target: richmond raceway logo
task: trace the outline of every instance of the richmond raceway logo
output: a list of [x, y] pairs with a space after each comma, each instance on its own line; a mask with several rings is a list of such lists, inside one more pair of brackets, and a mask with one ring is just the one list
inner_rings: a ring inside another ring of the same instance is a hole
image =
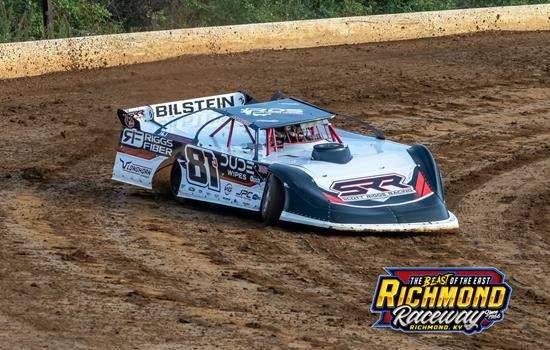
[[383, 275], [379, 277], [372, 305], [371, 312], [380, 313], [380, 319], [375, 323], [374, 327], [388, 327], [406, 332], [461, 332], [468, 334], [480, 332], [491, 326], [494, 322], [503, 320], [509, 301], [512, 289], [504, 280], [504, 275], [498, 270], [494, 268], [385, 268], [389, 275]]
[[338, 197], [345, 201], [379, 200], [384, 200], [391, 197], [415, 193], [415, 190], [410, 186], [404, 183], [406, 177], [396, 174], [388, 174], [379, 176], [355, 179], [336, 181], [332, 183], [330, 189], [338, 192]]

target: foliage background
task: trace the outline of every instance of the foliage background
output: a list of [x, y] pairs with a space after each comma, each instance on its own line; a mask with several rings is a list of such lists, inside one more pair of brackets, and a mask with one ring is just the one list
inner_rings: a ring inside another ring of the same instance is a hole
[[49, 33], [44, 29], [41, 9], [38, 0], [0, 0], [0, 42], [18, 41], [139, 31], [220, 25], [253, 23], [292, 20], [420, 11], [545, 3], [550, 3], [550, 0], [52, 0], [54, 11], [54, 21], [53, 32]]

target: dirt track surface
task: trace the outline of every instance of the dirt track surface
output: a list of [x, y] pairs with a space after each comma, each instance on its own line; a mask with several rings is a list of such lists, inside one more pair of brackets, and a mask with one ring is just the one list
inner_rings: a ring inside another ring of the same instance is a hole
[[[0, 154], [0, 348], [103, 349], [276, 348], [287, 349], [327, 348], [342, 349], [391, 348], [549, 348], [550, 284], [548, 276], [550, 261], [550, 32], [488, 34], [405, 42], [190, 58], [121, 68], [0, 82]], [[428, 144], [440, 163], [445, 177], [449, 207], [460, 219], [461, 230], [454, 234], [351, 235], [291, 226], [263, 228], [252, 214], [194, 204], [180, 205], [167, 197], [112, 182], [110, 177], [120, 126], [115, 116], [116, 108], [215, 94], [242, 89], [264, 100], [278, 87], [291, 95], [331, 109], [367, 118], [398, 142]], [[494, 266], [503, 271], [514, 292], [504, 321], [478, 335], [442, 334], [409, 334], [371, 327], [377, 317], [369, 311], [377, 278], [386, 266]]]

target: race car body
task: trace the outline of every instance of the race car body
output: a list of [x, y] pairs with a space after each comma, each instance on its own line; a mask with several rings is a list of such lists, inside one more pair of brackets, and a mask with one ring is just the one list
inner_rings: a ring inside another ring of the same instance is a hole
[[236, 207], [260, 212], [265, 223], [272, 224], [279, 220], [339, 230], [362, 231], [427, 231], [450, 230], [458, 227], [458, 220], [446, 208], [442, 180], [437, 165], [428, 149], [421, 145], [408, 146], [385, 140], [382, 136], [372, 137], [333, 128], [331, 121], [336, 114], [295, 99], [287, 98], [260, 103], [240, 91], [228, 94], [121, 110], [118, 114], [123, 126], [120, 142], [113, 171], [113, 179], [150, 189], [155, 175], [160, 168], [171, 165], [170, 186], [173, 196]]

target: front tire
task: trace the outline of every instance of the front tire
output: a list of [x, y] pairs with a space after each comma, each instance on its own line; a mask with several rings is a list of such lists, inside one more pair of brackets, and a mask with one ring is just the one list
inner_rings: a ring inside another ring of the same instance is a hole
[[261, 215], [263, 224], [267, 226], [269, 225], [273, 225], [277, 223], [282, 212], [284, 204], [284, 189], [282, 183], [273, 175], [269, 175], [268, 179], [267, 179], [261, 205]]

